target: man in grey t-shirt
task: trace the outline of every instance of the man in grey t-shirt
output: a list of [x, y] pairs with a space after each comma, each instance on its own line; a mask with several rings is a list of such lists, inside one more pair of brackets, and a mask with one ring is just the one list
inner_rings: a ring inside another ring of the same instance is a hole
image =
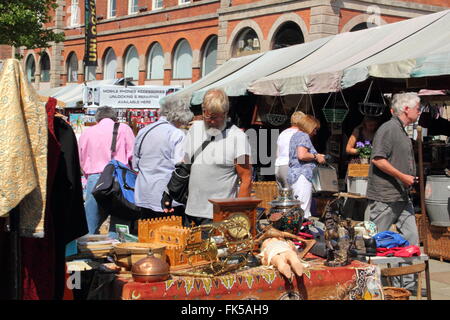
[[[365, 215], [370, 214], [370, 220], [375, 223], [379, 232], [387, 231], [394, 223], [399, 233], [412, 245], [419, 245], [419, 237], [415, 218], [413, 205], [408, 194], [409, 188], [417, 181], [414, 155], [412, 143], [404, 128], [408, 125], [417, 121], [420, 114], [420, 99], [416, 93], [402, 93], [393, 96], [391, 108], [393, 113], [392, 118], [381, 126], [377, 131], [374, 138], [366, 196], [370, 200]], [[392, 280], [395, 287], [401, 286], [412, 291], [415, 286], [414, 275], [403, 276], [403, 281], [396, 277]]]
[[374, 138], [366, 196], [370, 200], [367, 209], [371, 219], [377, 226], [378, 232], [387, 231], [395, 223], [398, 231], [412, 245], [419, 245], [419, 240], [413, 206], [408, 194], [409, 188], [417, 181], [414, 154], [411, 141], [404, 128], [408, 125], [417, 121], [420, 111], [420, 99], [416, 93], [404, 93], [393, 95], [392, 106], [393, 117], [381, 126], [377, 131]]
[[189, 183], [189, 193], [186, 208], [186, 218], [185, 225], [189, 225], [193, 222], [197, 225], [211, 222], [213, 217], [213, 206], [207, 199], [217, 198], [250, 197], [252, 168], [250, 162], [250, 146], [246, 134], [234, 125], [228, 128], [226, 121], [229, 108], [228, 97], [222, 89], [211, 89], [205, 94], [202, 106], [203, 116], [203, 121], [195, 121], [186, 136], [185, 151], [185, 162], [190, 162], [191, 157], [199, 148], [205, 140], [212, 140], [196, 158], [192, 164]]

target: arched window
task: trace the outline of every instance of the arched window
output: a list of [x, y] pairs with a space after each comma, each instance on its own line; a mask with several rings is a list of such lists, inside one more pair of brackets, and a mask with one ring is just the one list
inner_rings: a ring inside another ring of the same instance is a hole
[[148, 56], [147, 69], [147, 79], [163, 79], [164, 77], [164, 57], [161, 45], [159, 43], [155, 43], [151, 48]]
[[202, 76], [206, 75], [215, 69], [217, 65], [217, 48], [218, 44], [217, 40], [217, 36], [212, 36], [208, 41], [205, 47], [203, 59], [202, 64]]
[[253, 29], [249, 28], [245, 28], [238, 36], [234, 44], [233, 51], [233, 57], [247, 55], [257, 53], [260, 51], [260, 42], [258, 37], [256, 33]]
[[26, 72], [27, 78], [29, 82], [34, 82], [35, 80], [35, 68], [36, 70], [35, 60], [33, 56], [34, 55], [29, 55], [26, 61]]
[[173, 78], [176, 79], [187, 79], [192, 78], [192, 52], [191, 48], [189, 44], [186, 40], [182, 40], [178, 45], [175, 51], [174, 59], [174, 63]]
[[78, 80], [78, 61], [77, 57], [75, 53], [72, 53], [67, 61], [67, 81], [70, 82], [77, 82]]
[[363, 22], [353, 27], [350, 31], [351, 32], [362, 30], [374, 27], [378, 26], [377, 25], [369, 22]]
[[276, 49], [290, 46], [292, 45], [304, 43], [304, 37], [302, 32], [300, 28], [296, 23], [292, 22], [286, 22], [279, 28], [274, 37], [272, 49]]
[[136, 49], [133, 45], [127, 51], [125, 61], [124, 77], [130, 77], [134, 80], [138, 80], [139, 78], [139, 57]]
[[49, 57], [47, 53], [44, 53], [41, 57], [40, 65], [41, 69], [41, 76], [40, 81], [43, 82], [49, 82], [50, 80], [50, 61]]
[[105, 57], [104, 62], [104, 79], [115, 79], [116, 77], [117, 61], [116, 56], [113, 49], [109, 49]]

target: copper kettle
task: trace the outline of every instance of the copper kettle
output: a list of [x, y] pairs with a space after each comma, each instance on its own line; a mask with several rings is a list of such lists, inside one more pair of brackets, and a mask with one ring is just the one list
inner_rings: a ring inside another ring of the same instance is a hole
[[154, 256], [152, 250], [149, 250], [147, 257], [139, 260], [133, 265], [131, 270], [134, 281], [139, 282], [155, 282], [164, 281], [169, 278], [169, 265], [164, 261]]

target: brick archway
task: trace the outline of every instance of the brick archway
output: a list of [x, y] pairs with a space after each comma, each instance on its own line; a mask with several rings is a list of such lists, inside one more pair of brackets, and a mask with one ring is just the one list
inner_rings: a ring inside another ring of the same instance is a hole
[[[342, 28], [340, 32], [342, 33], [344, 32], [348, 32], [354, 27], [362, 23], [369, 22], [374, 23], [375, 22], [372, 16], [368, 14], [364, 13], [365, 14], [360, 14], [354, 17], [347, 22]], [[381, 25], [387, 24], [387, 23], [380, 15], [379, 18], [379, 22], [381, 22]]]
[[272, 47], [273, 40], [275, 35], [282, 25], [287, 22], [292, 22], [296, 24], [300, 29], [303, 35], [304, 41], [304, 42], [308, 42], [309, 40], [309, 35], [308, 28], [306, 24], [302, 18], [298, 15], [294, 13], [287, 13], [282, 15], [275, 21], [270, 30], [267, 38], [269, 41], [269, 46]]
[[268, 50], [265, 39], [263, 36], [263, 33], [259, 25], [254, 20], [248, 19], [243, 21], [242, 21], [238, 24], [236, 26], [232, 32], [229, 37], [226, 45], [227, 47], [227, 55], [226, 60], [227, 60], [232, 57], [233, 49], [233, 45], [235, 42], [236, 38], [241, 32], [242, 31], [247, 28], [251, 28], [256, 34], [260, 40], [260, 44], [261, 52], [267, 51]]

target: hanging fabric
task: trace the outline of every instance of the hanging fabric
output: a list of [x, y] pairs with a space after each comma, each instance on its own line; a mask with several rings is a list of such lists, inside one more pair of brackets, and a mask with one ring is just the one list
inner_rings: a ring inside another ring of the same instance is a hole
[[441, 135], [450, 136], [450, 122], [446, 119], [448, 119], [448, 114], [446, 114], [446, 118], [444, 118], [442, 113], [440, 112], [445, 110], [445, 113], [447, 113], [447, 107], [445, 103], [444, 103], [442, 107], [446, 106], [444, 107], [446, 108], [442, 108], [436, 105], [434, 108], [433, 112], [431, 114], [431, 118], [430, 125], [428, 131], [428, 135], [432, 135], [434, 136]]
[[427, 103], [422, 112], [419, 118], [418, 123], [421, 127], [425, 128], [429, 128], [431, 123], [431, 116], [430, 109], [431, 107], [429, 103]]
[[21, 224], [20, 229], [22, 236], [38, 237], [42, 238], [44, 234], [44, 224], [47, 176], [47, 146], [48, 142], [45, 106], [40, 102], [36, 91], [28, 81], [19, 61], [15, 59], [7, 59], [4, 65], [0, 77], [0, 132], [2, 151], [0, 155], [0, 189], [2, 193], [0, 200], [0, 217], [5, 215], [20, 203]]

